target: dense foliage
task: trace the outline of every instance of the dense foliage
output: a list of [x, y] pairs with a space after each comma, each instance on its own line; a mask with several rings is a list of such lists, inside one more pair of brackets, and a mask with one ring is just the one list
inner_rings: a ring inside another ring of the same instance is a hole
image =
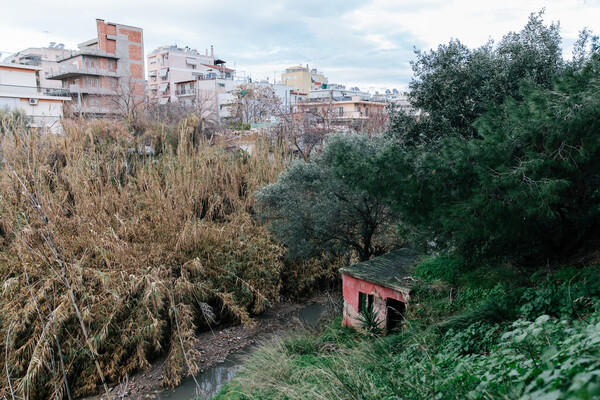
[[395, 221], [394, 216], [385, 204], [376, 198], [351, 188], [329, 171], [326, 160], [317, 158], [311, 162], [297, 161], [279, 176], [278, 181], [260, 190], [257, 194], [257, 208], [259, 217], [286, 247], [288, 256], [297, 260], [308, 260], [319, 257], [324, 254], [334, 258], [352, 251], [356, 253], [359, 260], [364, 261], [388, 251], [397, 243], [393, 225]]
[[[335, 137], [330, 143], [325, 156], [330, 162], [330, 168], [352, 186], [365, 190], [372, 196], [389, 199], [411, 229], [414, 238], [470, 256], [500, 257], [536, 263], [572, 255], [597, 235], [600, 218], [600, 153], [598, 109], [600, 105], [599, 86], [600, 57], [596, 43], [585, 31], [580, 42], [577, 61], [562, 63], [557, 59], [559, 39], [554, 26], [545, 28], [538, 16], [533, 16], [523, 32], [508, 35], [496, 48], [489, 45], [471, 52], [455, 41], [429, 54], [419, 54], [411, 94], [415, 102], [426, 113], [420, 121], [397, 113], [388, 136], [374, 142], [362, 137]], [[495, 73], [482, 75], [482, 68]], [[509, 75], [511, 84], [502, 80]]]
[[[478, 286], [466, 287], [453, 296], [439, 286], [421, 289], [422, 296], [409, 306], [411, 314], [405, 330], [384, 338], [363, 337], [352, 331], [341, 328], [339, 318], [316, 335], [307, 333], [275, 342], [263, 348], [247, 363], [245, 368], [220, 394], [216, 399], [330, 399], [339, 398], [362, 399], [514, 399], [592, 399], [600, 396], [600, 302], [600, 266], [596, 266], [583, 270], [566, 269], [554, 275], [540, 274], [534, 279], [536, 286], [524, 290], [510, 286], [510, 281], [486, 290]], [[498, 318], [495, 305], [499, 295], [509, 297], [507, 318]], [[432, 307], [445, 318], [441, 323], [431, 325], [427, 319]], [[565, 308], [552, 306], [558, 302], [578, 309], [576, 314]], [[565, 297], [564, 290], [571, 290], [571, 296]], [[540, 303], [547, 303], [547, 307], [538, 308]], [[496, 319], [484, 317], [492, 314]], [[456, 313], [448, 318], [448, 313]]]

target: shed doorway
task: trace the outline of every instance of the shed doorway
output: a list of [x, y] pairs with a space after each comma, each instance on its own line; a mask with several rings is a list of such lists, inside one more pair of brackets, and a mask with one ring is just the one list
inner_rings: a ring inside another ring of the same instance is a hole
[[403, 319], [404, 312], [406, 307], [404, 302], [390, 298], [386, 298], [386, 332], [391, 333], [392, 331], [400, 329]]

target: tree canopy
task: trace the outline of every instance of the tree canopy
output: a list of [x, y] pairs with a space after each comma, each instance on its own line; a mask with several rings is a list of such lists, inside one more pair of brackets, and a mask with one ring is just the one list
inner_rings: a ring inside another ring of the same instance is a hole
[[364, 261], [389, 250], [396, 240], [391, 212], [382, 201], [361, 191], [350, 188], [343, 180], [334, 176], [322, 158], [310, 162], [298, 161], [291, 165], [279, 178], [277, 182], [264, 188], [257, 193], [257, 205], [259, 218], [266, 222], [270, 230], [284, 243], [291, 258], [297, 260], [305, 260], [322, 255], [339, 256], [354, 250], [359, 260]]
[[567, 63], [561, 58], [558, 25], [545, 26], [540, 13], [531, 15], [529, 22], [521, 32], [507, 34], [497, 47], [490, 43], [473, 51], [455, 40], [429, 53], [418, 53], [410, 95], [414, 105], [424, 110], [424, 117], [417, 120], [397, 111], [392, 116], [390, 129], [386, 136], [375, 141], [359, 138], [334, 141], [324, 156], [331, 164], [331, 169], [351, 185], [366, 191], [371, 195], [391, 201], [404, 223], [409, 223], [415, 236], [467, 256], [503, 257], [532, 262], [545, 262], [544, 257], [563, 257], [572, 254], [597, 233], [600, 220], [600, 121], [597, 116], [600, 105], [598, 40], [587, 31], [582, 32], [573, 60]]

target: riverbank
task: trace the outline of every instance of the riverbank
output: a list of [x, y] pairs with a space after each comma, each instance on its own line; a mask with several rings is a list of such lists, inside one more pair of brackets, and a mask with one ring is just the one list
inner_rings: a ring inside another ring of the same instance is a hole
[[[198, 337], [198, 348], [200, 355], [196, 361], [200, 368], [199, 376], [207, 370], [225, 361], [229, 355], [240, 351], [245, 348], [266, 337], [272, 337], [300, 329], [314, 328], [319, 318], [312, 310], [317, 304], [320, 311], [320, 318], [328, 319], [340, 309], [341, 295], [337, 293], [324, 293], [313, 297], [301, 303], [285, 302], [276, 305], [261, 315], [252, 319], [252, 324], [215, 328], [211, 331], [201, 333]], [[153, 363], [151, 367], [132, 376], [120, 384], [110, 388], [111, 398], [138, 400], [143, 399], [154, 399], [162, 397], [178, 389], [165, 389], [161, 384], [166, 365], [166, 357]], [[105, 394], [84, 397], [82, 400], [99, 400], [108, 398]], [[313, 314], [307, 315], [301, 312], [306, 309]]]

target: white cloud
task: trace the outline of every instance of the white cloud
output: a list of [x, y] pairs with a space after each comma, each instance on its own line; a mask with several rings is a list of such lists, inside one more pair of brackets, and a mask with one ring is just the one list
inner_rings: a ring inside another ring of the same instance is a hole
[[107, 0], [103, 2], [64, 0], [59, 3], [44, 1], [6, 1], [0, 13], [0, 52], [15, 52], [28, 47], [46, 45], [51, 41], [63, 43], [72, 48], [95, 35], [95, 18], [143, 27], [146, 53], [160, 45], [169, 44], [188, 45], [201, 51], [214, 43], [218, 56], [257, 78], [273, 76], [273, 71], [280, 72], [290, 64], [307, 63], [325, 72], [331, 81], [354, 86], [405, 87], [410, 79], [411, 72], [408, 63], [413, 57], [412, 47], [429, 50], [456, 37], [470, 47], [480, 46], [490, 38], [497, 41], [510, 30], [517, 31], [524, 26], [530, 13], [546, 8], [545, 22], [560, 21], [565, 46], [572, 44], [581, 29], [586, 26], [599, 33], [600, 0], [499, 0], [489, 1], [457, 0], [329, 0], [325, 2], [318, 0], [253, 0], [230, 0], [226, 2], [202, 2], [182, 0], [159, 1], [155, 0], [139, 1]]

